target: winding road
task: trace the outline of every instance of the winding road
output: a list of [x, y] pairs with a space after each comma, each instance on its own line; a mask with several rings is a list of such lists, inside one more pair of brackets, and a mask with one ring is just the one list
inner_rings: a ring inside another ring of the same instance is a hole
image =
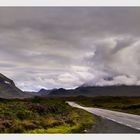
[[70, 106], [82, 109], [95, 115], [101, 117], [105, 119], [110, 120], [119, 124], [132, 128], [139, 131], [140, 133], [140, 116], [138, 115], [136, 115], [125, 113], [114, 111], [112, 111], [104, 109], [89, 107], [84, 107], [74, 102], [67, 101], [67, 102]]

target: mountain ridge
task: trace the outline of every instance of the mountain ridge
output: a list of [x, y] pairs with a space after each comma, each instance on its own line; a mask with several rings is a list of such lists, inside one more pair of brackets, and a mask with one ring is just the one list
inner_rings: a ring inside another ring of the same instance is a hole
[[64, 96], [68, 97], [73, 96], [87, 96], [91, 97], [96, 96], [140, 96], [140, 86], [138, 85], [120, 85], [102, 86], [80, 86], [74, 89], [66, 89], [62, 88], [49, 90], [47, 89], [41, 89], [37, 92], [29, 92], [27, 91], [25, 92], [20, 89], [15, 85], [14, 81], [8, 78], [2, 74], [0, 72], [0, 98], [27, 98], [37, 96], [55, 97], [62, 97]]
[[25, 98], [30, 96], [30, 95], [25, 93], [20, 89], [17, 87], [16, 86], [13, 80], [12, 80], [8, 78], [4, 75], [0, 73], [0, 98]]
[[85, 86], [83, 87], [81, 86], [74, 89], [70, 89], [70, 90], [63, 89], [61, 88], [54, 91], [53, 90], [47, 95], [50, 96], [81, 96], [79, 95], [86, 96], [92, 96], [90, 97], [95, 96], [140, 96], [140, 86], [136, 85], [130, 85], [132, 86], [126, 85], [113, 85], [111, 86], [89, 86], [85, 87]]

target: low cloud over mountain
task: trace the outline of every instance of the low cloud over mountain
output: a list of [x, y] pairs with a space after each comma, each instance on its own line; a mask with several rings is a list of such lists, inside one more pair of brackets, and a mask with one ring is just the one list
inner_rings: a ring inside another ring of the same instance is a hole
[[1, 72], [11, 78], [16, 82], [16, 85], [24, 90], [38, 90], [41, 88], [57, 88], [61, 87], [66, 88], [73, 88], [82, 84], [93, 85], [111, 85], [115, 84], [140, 85], [140, 21], [139, 17], [140, 13], [140, 8], [97, 8], [93, 7], [89, 8], [61, 8], [48, 8], [0, 8], [0, 62]]

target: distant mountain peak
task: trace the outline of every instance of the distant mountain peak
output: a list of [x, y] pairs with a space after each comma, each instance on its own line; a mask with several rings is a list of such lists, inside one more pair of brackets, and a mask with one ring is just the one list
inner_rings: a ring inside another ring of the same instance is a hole
[[39, 92], [44, 92], [48, 90], [43, 88], [38, 91]]

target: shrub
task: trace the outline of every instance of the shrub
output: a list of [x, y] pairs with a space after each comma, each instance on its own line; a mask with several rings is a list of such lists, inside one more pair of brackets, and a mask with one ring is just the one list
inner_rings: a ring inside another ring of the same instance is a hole
[[17, 118], [21, 119], [19, 120], [29, 119], [33, 117], [33, 113], [31, 111], [21, 110], [16, 113]]

